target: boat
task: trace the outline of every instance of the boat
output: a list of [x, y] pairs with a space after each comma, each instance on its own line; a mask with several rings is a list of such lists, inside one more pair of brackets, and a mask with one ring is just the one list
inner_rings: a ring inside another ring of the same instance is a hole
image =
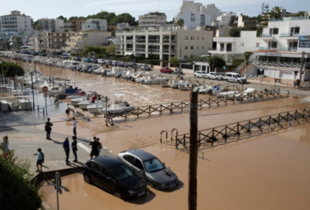
[[107, 116], [110, 118], [112, 118], [123, 115], [124, 114], [134, 110], [135, 108], [128, 103], [127, 101], [123, 100], [123, 98], [124, 94], [115, 94], [115, 101], [113, 104], [106, 106], [99, 111], [99, 113], [104, 115], [105, 117]]
[[160, 84], [165, 83], [163, 82], [168, 80], [168, 79], [164, 77], [159, 77], [155, 75], [151, 75], [149, 76], [141, 83], [147, 85]]
[[193, 89], [194, 88], [192, 87], [196, 85], [189, 83], [191, 82], [181, 80], [178, 82], [179, 90], [184, 91], [189, 91]]
[[211, 92], [212, 90], [212, 86], [207, 85], [203, 84], [205, 85], [199, 85], [201, 86], [194, 87], [193, 92], [197, 92], [197, 90], [199, 94], [206, 94]]
[[218, 97], [216, 98], [222, 98], [227, 97], [225, 98], [230, 98], [234, 96], [239, 93], [241, 92], [239, 91], [224, 91], [222, 92], [218, 92], [216, 96]]
[[97, 74], [101, 74], [102, 75], [105, 70], [103, 67], [101, 67], [99, 68], [94, 70], [92, 73]]
[[87, 110], [92, 114], [96, 115], [96, 114], [100, 113], [100, 109], [101, 111], [106, 105], [105, 101], [99, 100], [95, 103], [91, 103], [91, 104], [87, 106]]
[[242, 97], [252, 95], [255, 93], [255, 89], [253, 88], [247, 88], [246, 90], [242, 92], [235, 95], [235, 97]]

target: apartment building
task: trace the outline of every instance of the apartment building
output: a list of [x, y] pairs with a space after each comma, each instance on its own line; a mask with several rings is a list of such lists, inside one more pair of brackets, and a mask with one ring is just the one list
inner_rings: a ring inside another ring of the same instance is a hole
[[32, 30], [32, 21], [31, 17], [21, 13], [20, 11], [15, 10], [10, 12], [12, 14], [0, 16], [0, 40], [10, 40], [12, 37], [16, 36], [21, 36], [23, 40], [25, 44]]
[[107, 31], [107, 20], [103, 19], [88, 19], [84, 22], [86, 23], [82, 23], [82, 31], [89, 30], [98, 30]]
[[299, 70], [305, 66], [301, 66], [302, 62], [306, 65], [310, 63], [310, 21], [309, 16], [306, 17], [286, 17], [279, 19], [272, 19], [269, 21], [268, 26], [263, 29], [263, 32], [260, 37], [261, 40], [259, 50], [254, 53], [256, 60], [256, 67], [259, 69], [264, 69], [264, 75], [277, 78], [294, 79], [294, 71], [298, 71], [297, 77], [299, 77]]
[[148, 58], [151, 57], [157, 57], [161, 60], [165, 61], [169, 61], [172, 57], [176, 56], [183, 60], [187, 59], [190, 56], [198, 56], [207, 54], [212, 47], [212, 43], [213, 31], [195, 30], [178, 30], [174, 28], [161, 28], [157, 29], [138, 29], [130, 31], [116, 31], [116, 54], [121, 55], [132, 55], [144, 57]]
[[66, 42], [69, 42], [72, 35], [74, 35], [74, 32], [43, 32], [38, 35], [39, 47], [40, 50], [44, 50], [47, 52], [51, 52], [64, 51], [62, 50], [67, 51], [67, 46]]
[[155, 12], [150, 12], [144, 15], [139, 16], [139, 27], [156, 27], [161, 26], [165, 24], [167, 20], [167, 15], [166, 17], [165, 13]]
[[[216, 49], [209, 51], [210, 54], [215, 55], [220, 55], [224, 58], [227, 63], [231, 63], [233, 58], [234, 59], [244, 59], [244, 52], [249, 52], [247, 51], [253, 52], [259, 50], [260, 44], [261, 41], [259, 37], [256, 36], [256, 31], [241, 31], [240, 37], [229, 37], [217, 36], [213, 38], [213, 40], [216, 44]], [[216, 34], [219, 35], [219, 33]]]
[[38, 23], [40, 23], [42, 27], [42, 30], [54, 32], [58, 32], [63, 31], [64, 25], [64, 21], [61, 19], [50, 19], [44, 18], [46, 19], [40, 19], [39, 18]]
[[74, 19], [72, 20], [71, 20], [67, 22], [64, 23], [64, 31], [68, 32], [70, 31], [77, 32], [82, 31], [82, 23], [83, 25], [86, 21], [87, 20]]
[[87, 30], [85, 31], [80, 32], [73, 34], [75, 35], [71, 35], [69, 41], [66, 42], [67, 50], [70, 51], [79, 52], [83, 51], [86, 47], [91, 46], [103, 46], [108, 44], [108, 38], [111, 37], [111, 32], [98, 30]]
[[225, 12], [223, 13], [217, 17], [217, 19], [212, 21], [211, 26], [220, 27], [228, 26], [230, 25], [230, 21], [231, 17], [236, 15], [236, 14], [232, 12], [226, 13], [228, 12]]
[[209, 4], [205, 6], [204, 7], [201, 3], [197, 3], [193, 1], [187, 1], [183, 0], [183, 3], [180, 9], [180, 11], [175, 17], [175, 21], [182, 19], [184, 20], [184, 28], [189, 30], [193, 30], [194, 29], [198, 26], [202, 26], [206, 25], [211, 26], [212, 21], [217, 20], [217, 17], [223, 14], [223, 12], [217, 8], [216, 8], [215, 4]]

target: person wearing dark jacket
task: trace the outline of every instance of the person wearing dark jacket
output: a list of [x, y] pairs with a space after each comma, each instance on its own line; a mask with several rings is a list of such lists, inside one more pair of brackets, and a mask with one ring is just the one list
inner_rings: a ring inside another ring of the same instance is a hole
[[48, 118], [46, 123], [45, 124], [46, 138], [47, 139], [51, 140], [50, 136], [53, 124], [50, 122], [50, 118]]
[[64, 142], [63, 141], [63, 146], [66, 156], [66, 164], [69, 165], [69, 161], [70, 147], [68, 138], [67, 136]]
[[72, 138], [73, 140], [71, 144], [72, 151], [74, 155], [75, 159], [74, 158], [73, 162], [77, 162], [78, 161], [77, 154], [77, 149], [78, 151], [77, 144], [77, 140], [75, 139], [77, 139], [74, 135]]

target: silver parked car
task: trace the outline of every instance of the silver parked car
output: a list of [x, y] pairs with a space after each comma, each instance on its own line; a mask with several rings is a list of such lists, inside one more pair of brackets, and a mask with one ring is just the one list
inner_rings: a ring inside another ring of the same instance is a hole
[[169, 189], [175, 187], [179, 183], [177, 175], [172, 171], [168, 168], [158, 158], [151, 154], [143, 150], [137, 149], [132, 149], [130, 150], [124, 151], [118, 154], [117, 158], [122, 161], [135, 171], [136, 174], [145, 179], [147, 185], [153, 188], [162, 190]]
[[207, 75], [206, 71], [195, 71], [194, 74], [195, 77], [199, 77], [204, 78], [202, 77], [207, 77]]
[[212, 79], [221, 80], [223, 79], [223, 75], [220, 74], [216, 72], [210, 72], [207, 76], [208, 79]]

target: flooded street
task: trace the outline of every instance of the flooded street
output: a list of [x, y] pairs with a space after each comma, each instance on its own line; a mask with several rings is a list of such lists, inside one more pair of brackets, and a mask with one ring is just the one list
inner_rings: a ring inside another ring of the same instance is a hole
[[[204, 158], [198, 160], [198, 192], [197, 209], [236, 210], [264, 210], [268, 209], [285, 210], [297, 209], [304, 210], [310, 209], [310, 149], [310, 134], [309, 123], [286, 129], [200, 151]], [[161, 131], [166, 129], [169, 133], [168, 140], [170, 139], [170, 131], [174, 128], [178, 129], [179, 134], [189, 133], [189, 113], [184, 113], [120, 123], [106, 127], [103, 117], [92, 118], [90, 122], [78, 119], [78, 136], [90, 138], [95, 135], [101, 139], [102, 144], [111, 150], [113, 154], [132, 148], [141, 148], [155, 155], [174, 171], [178, 175], [180, 182], [178, 187], [168, 192], [149, 189], [147, 195], [138, 199], [127, 201], [120, 200], [110, 194], [95, 186], [85, 183], [81, 174], [70, 175], [62, 178], [62, 184], [69, 190], [60, 195], [60, 209], [90, 209], [94, 210], [99, 209], [115, 210], [122, 209], [146, 209], [150, 210], [187, 209], [188, 187], [188, 154], [174, 149], [173, 142], [161, 144], [159, 140]], [[115, 94], [124, 94], [131, 105], [136, 106], [164, 103], [184, 100], [188, 101], [190, 92], [162, 88], [158, 85], [150, 86], [143, 85], [113, 78], [106, 78], [96, 75], [77, 72], [65, 69], [60, 69], [37, 65], [37, 69], [46, 75], [50, 74], [56, 77], [67, 78], [76, 83], [78, 87], [86, 91], [94, 90], [113, 99]], [[260, 102], [207, 109], [198, 112], [198, 129], [200, 130], [283, 112], [305, 108], [309, 108], [309, 103], [291, 96], [291, 97]], [[66, 121], [66, 116], [64, 112], [59, 112], [50, 117], [54, 123], [53, 132], [68, 135], [68, 129], [72, 134], [70, 122]], [[42, 188], [44, 201], [54, 209], [56, 209], [56, 193], [53, 186], [45, 184]], [[204, 95], [199, 97], [208, 98]], [[81, 154], [83, 149], [79, 148]]]

